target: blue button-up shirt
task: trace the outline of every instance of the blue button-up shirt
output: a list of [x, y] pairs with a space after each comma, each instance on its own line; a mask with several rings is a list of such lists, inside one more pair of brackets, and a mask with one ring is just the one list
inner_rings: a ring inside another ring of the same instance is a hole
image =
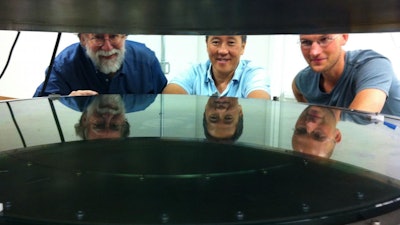
[[235, 71], [232, 79], [229, 83], [227, 88], [220, 94], [217, 89], [211, 73], [211, 62], [208, 60], [205, 62], [194, 66], [185, 72], [172, 78], [169, 82], [181, 86], [188, 94], [195, 95], [204, 95], [209, 96], [214, 95], [231, 97], [246, 98], [252, 91], [259, 90], [263, 90], [270, 94], [270, 80], [264, 68], [254, 65], [250, 60], [240, 60], [239, 64]]
[[[167, 82], [167, 80], [153, 51], [149, 49], [143, 44], [128, 40], [124, 43], [126, 49], [124, 62], [120, 70], [111, 78], [107, 75], [102, 73], [96, 69], [93, 63], [86, 53], [86, 50], [78, 43], [73, 44], [65, 49], [55, 58], [53, 67], [45, 90], [43, 96], [54, 94], [67, 95], [76, 90], [92, 90], [102, 94], [154, 94], [161, 93]], [[43, 86], [43, 82], [35, 92], [34, 97], [39, 96]]]

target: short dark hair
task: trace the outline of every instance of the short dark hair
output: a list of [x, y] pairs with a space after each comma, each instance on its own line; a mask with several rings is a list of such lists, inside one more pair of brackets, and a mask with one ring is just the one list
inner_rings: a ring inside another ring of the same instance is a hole
[[[241, 35], [242, 42], [245, 43], [246, 43], [247, 39], [247, 35]], [[206, 35], [206, 43], [208, 40], [209, 35]]]
[[231, 137], [220, 139], [222, 138], [217, 138], [211, 135], [208, 131], [207, 126], [207, 122], [205, 112], [203, 115], [203, 124], [204, 134], [207, 140], [212, 142], [227, 143], [233, 143], [239, 139], [242, 134], [243, 130], [243, 117], [242, 113], [239, 117], [238, 123], [236, 127], [236, 129], [234, 133]]

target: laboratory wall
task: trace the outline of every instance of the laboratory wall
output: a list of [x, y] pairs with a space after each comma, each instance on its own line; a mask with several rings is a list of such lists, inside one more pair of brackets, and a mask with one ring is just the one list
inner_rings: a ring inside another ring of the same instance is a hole
[[[6, 70], [7, 61], [18, 31], [0, 31], [0, 69], [2, 73], [0, 80], [0, 96], [19, 98], [31, 98], [37, 87], [45, 78], [45, 70], [49, 65], [56, 45], [57, 33], [53, 32], [37, 32], [25, 31], [21, 32], [16, 43]], [[283, 100], [293, 100], [293, 95], [291, 89], [291, 82], [296, 73], [306, 66], [298, 44], [298, 35], [249, 35], [243, 59], [250, 59], [265, 67], [271, 79], [271, 86], [272, 96], [276, 96]], [[182, 72], [193, 64], [203, 61], [208, 59], [204, 36], [180, 35], [129, 35], [128, 39], [144, 43], [155, 52], [164, 69], [168, 79]], [[373, 49], [385, 55], [392, 61], [395, 72], [400, 75], [400, 33], [365, 33], [361, 34], [351, 34], [348, 42], [345, 47], [346, 50], [359, 49]], [[62, 33], [60, 42], [56, 52], [57, 54], [69, 45], [79, 41], [76, 33]]]

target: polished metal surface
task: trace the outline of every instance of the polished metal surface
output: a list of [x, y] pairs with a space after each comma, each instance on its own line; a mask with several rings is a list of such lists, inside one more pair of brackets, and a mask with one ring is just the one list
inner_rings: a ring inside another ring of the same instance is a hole
[[384, 0], [380, 1], [372, 0], [319, 0], [299, 0], [295, 1], [283, 0], [144, 0], [90, 0], [86, 1], [76, 0], [13, 0], [13, 1], [0, 1], [0, 29], [7, 30], [24, 30], [70, 32], [113, 32], [135, 34], [230, 34], [236, 33], [253, 34], [287, 34], [331, 32], [384, 32], [400, 30], [400, 2], [396, 0]]
[[[389, 225], [397, 225], [400, 207], [399, 129], [400, 118], [388, 115], [367, 113], [293, 102], [180, 95], [102, 95], [90, 97], [56, 97], [0, 101], [0, 203], [4, 206], [0, 216], [0, 224], [167, 224], [348, 224], [360, 222], [382, 221]], [[242, 126], [217, 125], [212, 122], [214, 106], [241, 108]], [[341, 131], [341, 138], [313, 134], [306, 142], [294, 137], [304, 135], [297, 127], [304, 119], [310, 123], [319, 123], [321, 130]], [[93, 113], [90, 117], [87, 110], [96, 105], [115, 110], [115, 115], [108, 111], [102, 116], [119, 115], [128, 122], [121, 127], [117, 120], [103, 125]], [[236, 131], [243, 127], [235, 139], [216, 138], [217, 131]], [[79, 121], [87, 126], [79, 133]], [[336, 125], [334, 115], [341, 115]], [[112, 131], [118, 131], [119, 136], [111, 136]]]

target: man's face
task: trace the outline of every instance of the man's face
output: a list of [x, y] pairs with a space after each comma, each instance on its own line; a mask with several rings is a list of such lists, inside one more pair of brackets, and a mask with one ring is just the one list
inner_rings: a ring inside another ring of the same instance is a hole
[[213, 74], [216, 75], [220, 74], [223, 75], [232, 75], [237, 67], [239, 63], [241, 55], [244, 54], [245, 44], [242, 40], [242, 36], [209, 36], [207, 40], [207, 50], [210, 60], [212, 64]]
[[93, 61], [95, 65], [102, 73], [107, 74], [114, 73], [119, 70], [124, 60], [126, 35], [118, 34], [95, 34], [90, 33], [86, 34], [83, 34], [83, 41], [88, 57]]
[[100, 139], [121, 138], [122, 132], [125, 125], [125, 113], [124, 104], [120, 95], [100, 95], [95, 97], [95, 98], [88, 107], [86, 111], [86, 115], [83, 119], [83, 122], [86, 126], [86, 138], [89, 140], [96, 139]]
[[242, 109], [238, 102], [238, 98], [222, 97], [221, 98], [215, 97], [210, 97], [206, 105], [205, 110], [205, 117], [207, 124], [206, 128], [211, 136], [218, 139], [226, 139], [232, 137], [235, 133], [240, 116], [242, 116]]
[[345, 63], [340, 61], [343, 51], [342, 47], [346, 42], [348, 35], [338, 34], [314, 34], [312, 35], [300, 35], [300, 47], [303, 55], [305, 59], [309, 65], [315, 72], [322, 73], [334, 69], [336, 65], [341, 65], [337, 63]]
[[292, 146], [295, 151], [301, 152], [307, 154], [315, 155], [323, 157], [330, 157], [335, 146], [335, 144], [341, 140], [341, 136], [340, 132], [336, 127], [336, 118], [334, 112], [330, 109], [322, 107], [314, 106], [310, 106], [304, 110], [296, 122], [292, 138]]

